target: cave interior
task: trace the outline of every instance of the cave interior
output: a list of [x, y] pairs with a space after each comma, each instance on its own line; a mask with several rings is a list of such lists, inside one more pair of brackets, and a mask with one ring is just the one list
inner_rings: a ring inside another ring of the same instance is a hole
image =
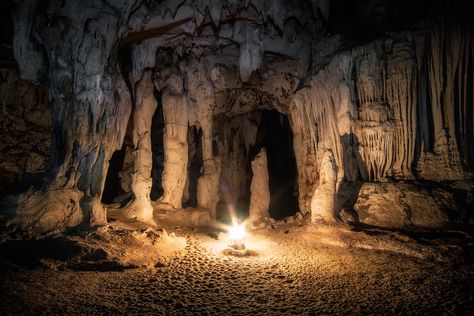
[[[1, 278], [10, 303], [1, 304], [0, 314], [24, 314], [29, 304], [38, 310], [46, 309], [38, 291], [29, 302], [24, 293], [15, 292], [21, 278], [16, 271], [25, 265], [39, 280], [52, 271], [106, 271], [103, 278], [112, 278], [118, 270], [167, 266], [184, 253], [199, 261], [208, 245], [217, 261], [211, 268], [226, 266], [218, 258], [230, 258], [235, 266], [257, 273], [250, 260], [275, 267], [288, 258], [290, 264], [282, 279], [296, 271], [296, 283], [308, 286], [303, 276], [315, 273], [311, 263], [325, 266], [324, 256], [347, 260], [347, 249], [357, 249], [360, 262], [388, 254], [402, 256], [405, 264], [425, 272], [433, 261], [448, 276], [456, 263], [462, 265], [461, 284], [472, 280], [474, 211], [474, 27], [468, 4], [448, 1], [250, 0], [103, 0], [97, 1], [9, 0], [1, 2], [0, 93], [2, 104], [0, 158], [0, 271], [14, 271]], [[262, 313], [285, 314], [285, 308], [300, 313], [363, 313], [367, 309], [331, 304], [335, 296], [323, 303], [313, 296], [313, 303], [303, 306], [295, 300], [269, 303]], [[240, 304], [221, 311], [222, 301], [206, 296], [202, 309], [162, 298], [156, 311], [222, 314], [234, 312]], [[402, 308], [394, 301], [369, 310], [376, 313], [432, 313], [440, 304], [408, 304]], [[461, 314], [474, 306], [473, 286], [453, 287], [444, 294], [453, 296], [453, 309]], [[231, 226], [240, 223], [247, 229], [248, 249], [231, 252], [224, 241]], [[259, 314], [253, 301], [242, 310], [244, 314]], [[144, 312], [147, 306], [125, 307], [131, 314]], [[48, 311], [60, 314], [69, 303], [65, 302]], [[439, 301], [437, 287], [427, 287], [428, 294]], [[113, 312], [108, 306], [104, 310], [82, 309], [86, 313]], [[186, 272], [186, 258], [173, 273]], [[388, 266], [396, 265], [392, 257], [383, 257]], [[312, 249], [315, 253], [301, 255], [298, 249]], [[293, 287], [287, 290], [292, 296], [301, 292]], [[383, 288], [393, 294], [394, 288], [386, 283]], [[189, 300], [198, 300], [190, 287]], [[240, 288], [238, 279], [228, 287]], [[336, 268], [327, 266], [331, 273], [338, 273]]]

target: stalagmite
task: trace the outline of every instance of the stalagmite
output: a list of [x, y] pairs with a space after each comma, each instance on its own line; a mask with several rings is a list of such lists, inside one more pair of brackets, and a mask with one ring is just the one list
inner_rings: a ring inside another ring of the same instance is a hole
[[133, 115], [133, 135], [134, 151], [133, 149], [134, 164], [132, 176], [131, 188], [134, 195], [133, 201], [124, 209], [124, 215], [130, 218], [135, 218], [141, 221], [153, 223], [153, 208], [150, 202], [150, 193], [152, 181], [151, 178], [152, 162], [151, 141], [150, 134], [152, 117], [156, 109], [157, 103], [153, 93], [153, 84], [151, 78], [151, 70], [146, 70], [137, 84], [136, 93], [136, 102]]
[[[291, 127], [293, 150], [287, 155], [296, 161], [297, 185], [289, 184], [292, 197], [298, 198], [299, 212], [332, 221], [335, 196], [341, 208], [346, 200], [340, 187], [360, 188], [358, 182], [384, 182], [418, 181], [425, 182], [465, 181], [472, 178], [474, 157], [473, 98], [474, 44], [472, 26], [440, 17], [428, 16], [412, 27], [374, 32], [365, 42], [337, 27], [339, 5], [329, 5], [329, 1], [220, 1], [216, 0], [166, 1], [153, 4], [148, 1], [91, 1], [57, 3], [53, 1], [19, 0], [12, 15], [14, 55], [22, 78], [47, 86], [52, 116], [51, 154], [38, 185], [29, 185], [3, 201], [13, 227], [41, 232], [64, 231], [70, 227], [104, 225], [107, 213], [102, 203], [126, 201], [133, 191], [134, 199], [123, 211], [128, 216], [149, 222], [153, 213], [149, 197], [151, 183], [157, 208], [181, 209], [186, 182], [192, 183], [192, 202], [216, 219], [216, 204], [233, 204], [247, 210], [250, 181], [253, 185], [251, 212], [258, 220], [269, 216], [255, 213], [268, 211], [268, 190], [258, 189], [260, 179], [250, 173], [262, 161], [250, 161], [256, 154], [266, 140], [264, 113], [276, 111], [288, 117]], [[25, 123], [43, 126], [45, 118], [20, 112], [28, 107], [11, 106], [3, 95], [16, 88], [3, 70], [0, 80], [6, 84], [0, 90], [4, 116], [1, 125], [27, 136]], [[188, 131], [195, 128], [200, 135], [198, 161], [192, 168], [192, 181], [188, 178]], [[20, 157], [22, 149], [31, 144], [15, 144], [15, 137], [2, 135], [8, 157]], [[34, 152], [26, 169], [37, 170], [47, 154], [42, 148], [40, 160]], [[20, 163], [11, 159], [1, 163], [8, 170], [25, 169], [25, 159]], [[158, 131], [150, 142], [152, 121]], [[111, 184], [104, 194], [105, 177]], [[19, 88], [17, 96], [30, 96]], [[373, 206], [374, 213], [384, 210]], [[159, 112], [153, 113], [159, 103]], [[273, 154], [268, 161], [272, 165]]]
[[252, 227], [260, 227], [261, 225], [265, 225], [269, 218], [269, 214], [268, 210], [270, 201], [269, 180], [266, 151], [263, 147], [251, 163], [253, 175], [250, 189], [251, 195], [250, 195], [249, 218], [249, 222]]
[[[193, 110], [190, 115], [190, 123], [199, 124], [202, 131], [202, 156], [203, 162], [202, 175], [199, 177], [197, 185], [197, 202], [199, 207], [209, 210], [213, 220], [216, 216], [216, 206], [219, 199], [219, 184], [221, 169], [221, 161], [219, 157], [214, 157], [212, 149], [212, 140], [213, 120], [212, 118], [215, 107], [215, 94], [214, 85], [210, 77], [209, 68], [208, 63], [203, 60], [194, 59], [188, 64], [189, 69], [186, 80], [187, 81], [189, 101]], [[192, 119], [191, 114], [194, 114]]]
[[198, 206], [210, 210], [211, 214], [211, 218], [215, 220], [216, 216], [216, 206], [219, 199], [218, 193], [219, 189], [219, 181], [221, 169], [220, 160], [218, 157], [204, 160], [203, 170], [204, 168], [204, 173], [198, 180], [197, 194]]
[[162, 179], [162, 184], [164, 192], [159, 201], [161, 207], [178, 209], [182, 207], [182, 199], [186, 182], [187, 174], [188, 152], [187, 136], [188, 124], [188, 108], [185, 95], [183, 93], [183, 80], [181, 75], [173, 72], [169, 78], [162, 97], [164, 121], [165, 122], [164, 137], [164, 151], [165, 155], [164, 162], [164, 169]]
[[330, 150], [325, 150], [322, 156], [322, 160], [320, 168], [319, 179], [319, 184], [317, 185], [311, 200], [311, 220], [313, 223], [321, 220], [328, 222], [333, 222], [335, 219], [334, 215], [335, 207], [337, 173], [337, 169], [332, 151]]

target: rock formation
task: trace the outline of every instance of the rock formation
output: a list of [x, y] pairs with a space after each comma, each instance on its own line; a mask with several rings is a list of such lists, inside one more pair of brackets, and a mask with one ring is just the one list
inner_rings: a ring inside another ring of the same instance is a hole
[[267, 221], [269, 220], [269, 214], [268, 209], [270, 201], [269, 180], [267, 164], [267, 157], [265, 149], [263, 147], [252, 162], [252, 169], [253, 175], [250, 190], [249, 224], [253, 227], [259, 227]]
[[333, 154], [331, 150], [325, 150], [322, 156], [322, 160], [320, 168], [319, 179], [319, 183], [313, 194], [311, 202], [311, 221], [314, 222], [321, 221], [334, 222], [334, 214], [336, 194], [337, 170]]
[[2, 140], [0, 146], [1, 157], [0, 164], [0, 192], [11, 193], [15, 186], [25, 175], [40, 171], [46, 167], [51, 144], [51, 112], [48, 100], [47, 86], [37, 86], [19, 78], [19, 72], [15, 69], [4, 69], [0, 75], [0, 96], [2, 107], [2, 113], [0, 120], [1, 132], [0, 136]]
[[[12, 226], [27, 232], [48, 233], [82, 225], [86, 227], [106, 224], [106, 211], [101, 201], [106, 176], [113, 152], [123, 150], [125, 154], [120, 167], [121, 189], [134, 197], [125, 210], [129, 216], [148, 221], [153, 217], [153, 209], [181, 209], [188, 179], [188, 130], [198, 129], [202, 146], [202, 170], [196, 170], [197, 204], [216, 219], [218, 204], [250, 204], [251, 215], [272, 198], [261, 188], [259, 207], [254, 190], [260, 177], [251, 178], [251, 171], [261, 158], [251, 162], [262, 146], [262, 135], [267, 135], [261, 111], [273, 110], [289, 118], [298, 177], [297, 197], [300, 211], [331, 222], [342, 208], [355, 208], [360, 220], [383, 226], [397, 222], [403, 226], [439, 227], [449, 223], [445, 213], [418, 209], [410, 218], [406, 207], [395, 215], [386, 210], [386, 195], [401, 196], [415, 187], [402, 185], [402, 181], [440, 184], [445, 181], [470, 183], [474, 160], [473, 95], [474, 43], [472, 23], [454, 20], [448, 12], [441, 14], [437, 5], [433, 5], [433, 12], [414, 7], [403, 20], [392, 17], [399, 8], [395, 3], [378, 6], [383, 0], [374, 1], [353, 13], [356, 23], [343, 18], [340, 4], [329, 5], [330, 1], [190, 0], [157, 2], [149, 1], [55, 1], [17, 0], [12, 17], [14, 29], [13, 50], [22, 79], [47, 86], [52, 116], [52, 141], [50, 159], [40, 180], [3, 200], [5, 215]], [[370, 190], [381, 204], [367, 208], [361, 199], [351, 204], [341, 188], [358, 188], [361, 182], [391, 182], [395, 188]], [[163, 117], [163, 141], [153, 138], [152, 118], [159, 110]], [[32, 158], [31, 166], [10, 169], [31, 171], [44, 165], [44, 160]], [[151, 184], [163, 192], [155, 204], [150, 202]], [[153, 156], [153, 144], [162, 144], [161, 158]], [[42, 126], [49, 128], [36, 111], [29, 111]], [[29, 106], [36, 103], [25, 93], [23, 99]], [[425, 213], [431, 224], [415, 219]], [[265, 174], [261, 166], [253, 174]], [[40, 150], [42, 156], [49, 150], [46, 146]], [[7, 94], [2, 83], [1, 95]], [[12, 80], [1, 78], [10, 86]], [[21, 130], [21, 121], [14, 119]]]
[[134, 218], [147, 222], [153, 222], [153, 208], [150, 202], [151, 178], [150, 176], [152, 168], [151, 133], [151, 122], [154, 111], [155, 112], [157, 104], [153, 94], [153, 84], [151, 80], [151, 71], [146, 71], [139, 82], [137, 83], [135, 107], [133, 113], [133, 137], [134, 149], [133, 153], [134, 169], [132, 176], [131, 189], [134, 195], [133, 201], [128, 205], [124, 211], [127, 217]]

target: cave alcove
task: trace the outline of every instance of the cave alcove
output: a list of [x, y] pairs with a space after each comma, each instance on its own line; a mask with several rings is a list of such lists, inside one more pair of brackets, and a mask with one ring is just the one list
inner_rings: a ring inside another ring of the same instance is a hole
[[[225, 138], [223, 148], [223, 167], [228, 169], [221, 174], [221, 199], [219, 205], [218, 220], [228, 223], [234, 211], [239, 219], [248, 218], [251, 198], [251, 185], [253, 177], [252, 162], [263, 148], [266, 152], [268, 177], [269, 200], [268, 211], [270, 218], [277, 220], [281, 220], [287, 217], [296, 215], [299, 210], [298, 197], [298, 178], [296, 160], [293, 145], [293, 133], [287, 116], [274, 109], [261, 109], [230, 117], [219, 117], [214, 124], [223, 126], [227, 133], [221, 133], [221, 138]], [[230, 175], [225, 172], [232, 169]]]
[[195, 126], [188, 126], [188, 174], [187, 178], [186, 193], [183, 197], [183, 207], [193, 207], [191, 208], [197, 207], [197, 185], [198, 179], [201, 175], [201, 170], [203, 166], [202, 147], [202, 130]]
[[264, 130], [263, 144], [267, 154], [267, 164], [268, 168], [270, 197], [269, 211], [270, 217], [279, 220], [289, 216], [293, 216], [299, 211], [298, 199], [297, 169], [293, 145], [293, 134], [289, 122], [288, 117], [275, 110], [264, 110], [262, 113], [262, 125], [260, 128]]

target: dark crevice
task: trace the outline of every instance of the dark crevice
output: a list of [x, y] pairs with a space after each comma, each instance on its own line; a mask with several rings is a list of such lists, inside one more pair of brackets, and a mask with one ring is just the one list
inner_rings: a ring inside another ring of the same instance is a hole
[[202, 130], [195, 127], [196, 126], [192, 126], [188, 128], [188, 198], [183, 204], [184, 207], [197, 207], [197, 184], [198, 180], [201, 175], [201, 170], [203, 165], [202, 146]]
[[269, 212], [271, 217], [275, 219], [281, 219], [285, 217], [294, 215], [299, 211], [298, 200], [298, 190], [296, 161], [293, 146], [293, 136], [289, 122], [286, 116], [276, 111], [263, 111], [262, 120], [262, 124], [266, 131], [264, 139], [264, 146], [267, 152], [267, 159], [269, 175], [270, 201]]
[[115, 197], [116, 197], [126, 192], [121, 187], [120, 171], [121, 172], [125, 156], [125, 143], [121, 149], [114, 152], [110, 160], [103, 192], [102, 195], [102, 203], [107, 204], [113, 203]]
[[154, 88], [154, 94], [158, 104], [152, 119], [151, 133], [152, 153], [152, 186], [151, 190], [150, 195], [151, 200], [155, 201], [162, 196], [163, 192], [162, 181], [162, 175], [164, 167], [164, 149], [163, 145], [164, 129], [164, 122], [161, 91], [159, 91]]

